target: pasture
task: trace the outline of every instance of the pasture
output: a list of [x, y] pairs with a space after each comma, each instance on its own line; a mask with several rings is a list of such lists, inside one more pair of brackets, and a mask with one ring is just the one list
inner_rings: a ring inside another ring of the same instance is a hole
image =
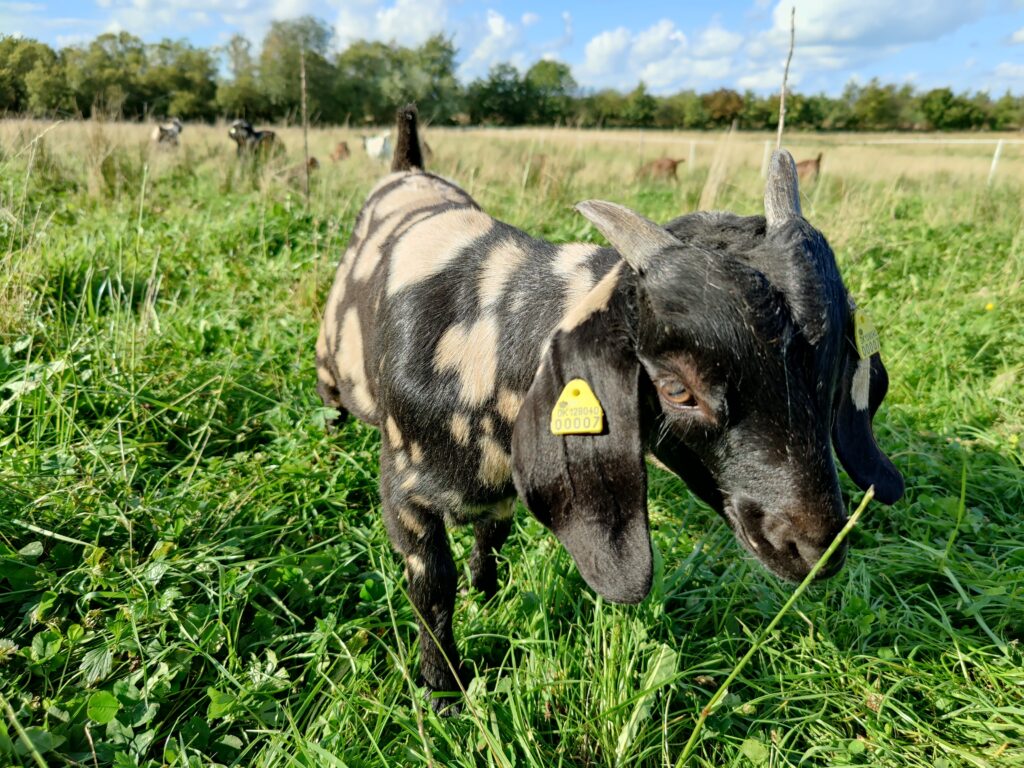
[[[320, 159], [307, 208], [301, 190], [302, 135], [295, 127], [279, 130], [289, 156], [259, 173], [237, 166], [225, 127], [186, 126], [177, 152], [154, 151], [141, 124], [0, 122], [0, 766], [674, 766], [709, 698], [794, 589], [768, 575], [676, 477], [651, 467], [650, 511], [658, 562], [652, 595], [633, 608], [597, 600], [555, 539], [520, 506], [492, 603], [468, 589], [457, 604], [455, 624], [465, 659], [477, 669], [464, 716], [440, 721], [424, 703], [416, 678], [416, 638], [399, 559], [390, 549], [376, 505], [378, 433], [354, 421], [329, 438], [315, 387], [313, 348], [323, 302], [362, 200], [384, 169], [361, 154], [356, 131], [316, 129], [309, 150]], [[852, 146], [845, 136], [790, 134], [786, 143], [798, 160], [824, 152], [822, 176], [802, 189], [804, 213], [831, 241], [850, 290], [878, 326], [892, 385], [874, 430], [907, 481], [907, 495], [891, 509], [872, 503], [854, 532], [845, 570], [802, 595], [709, 716], [690, 766], [983, 766], [1024, 765], [1024, 352], [1024, 147], [1006, 145], [994, 185], [986, 186], [992, 146]], [[461, 131], [426, 128], [432, 169], [457, 181], [493, 215], [554, 241], [600, 238], [571, 205], [586, 198], [611, 198], [661, 222], [705, 204], [746, 214], [761, 213], [763, 136], [560, 130]], [[664, 154], [688, 158], [677, 182], [634, 179], [639, 164]], [[454, 554], [463, 571], [472, 541], [469, 530], [452, 532]], [[329, 152], [343, 138], [354, 157], [332, 164]], [[851, 511], [862, 495], [842, 476]]]

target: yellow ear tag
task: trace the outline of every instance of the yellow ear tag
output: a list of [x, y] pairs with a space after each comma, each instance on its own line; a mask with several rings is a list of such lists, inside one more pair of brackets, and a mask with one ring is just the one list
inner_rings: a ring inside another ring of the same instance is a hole
[[856, 309], [853, 316], [855, 343], [860, 359], [866, 359], [880, 352], [880, 340], [878, 332], [868, 316], [861, 309]]
[[553, 435], [600, 434], [603, 428], [603, 411], [595, 395], [586, 381], [576, 378], [567, 383], [552, 411], [550, 428]]

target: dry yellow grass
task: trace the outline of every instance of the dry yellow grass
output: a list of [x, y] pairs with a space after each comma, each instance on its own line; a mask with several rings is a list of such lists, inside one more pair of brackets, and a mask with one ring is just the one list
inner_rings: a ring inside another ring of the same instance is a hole
[[[585, 182], [607, 177], [630, 178], [644, 161], [665, 155], [688, 160], [679, 173], [687, 172], [692, 148], [695, 170], [710, 167], [722, 132], [693, 132], [626, 130], [580, 130], [568, 128], [467, 129], [428, 127], [422, 132], [444, 161], [463, 157], [462, 166], [471, 165], [470, 159], [491, 155], [532, 153], [554, 159], [583, 161], [578, 176]], [[810, 134], [793, 132], [786, 134], [785, 144], [799, 161], [824, 152], [823, 173], [870, 181], [898, 177], [919, 179], [941, 174], [986, 181], [997, 140], [1024, 142], [1020, 133], [911, 134], [871, 133]], [[45, 132], [48, 145], [60, 154], [83, 155], [83, 149], [98, 153], [117, 145], [165, 156], [173, 153], [156, 151], [149, 139], [151, 124], [66, 121], [59, 124], [35, 120], [1, 120], [0, 146], [20, 151], [26, 141]], [[360, 133], [376, 133], [376, 129], [361, 131], [339, 127], [319, 127], [309, 130], [309, 153], [328, 165], [330, 153], [338, 141], [347, 141], [353, 153], [347, 163], [377, 168], [360, 152]], [[763, 160], [765, 142], [774, 142], [774, 136], [766, 132], [738, 132], [730, 141], [724, 171], [760, 170]], [[214, 151], [229, 157], [235, 147], [227, 136], [227, 123], [186, 125], [181, 144], [204, 153]], [[997, 179], [1024, 179], [1024, 143], [1005, 143], [999, 163]], [[290, 162], [301, 161], [302, 128], [272, 126], [284, 141]]]

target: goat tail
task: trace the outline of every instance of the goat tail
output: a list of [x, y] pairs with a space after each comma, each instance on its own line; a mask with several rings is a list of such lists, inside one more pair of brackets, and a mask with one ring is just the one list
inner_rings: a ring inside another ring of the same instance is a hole
[[396, 117], [396, 140], [391, 167], [391, 171], [406, 171], [416, 168], [422, 170], [424, 167], [421, 148], [417, 128], [417, 109], [415, 104], [411, 103], [397, 110]]

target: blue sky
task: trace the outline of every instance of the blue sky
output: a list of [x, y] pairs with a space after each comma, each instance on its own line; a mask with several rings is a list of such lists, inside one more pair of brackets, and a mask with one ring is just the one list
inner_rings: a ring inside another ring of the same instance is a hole
[[239, 31], [257, 43], [271, 21], [312, 14], [330, 23], [336, 30], [336, 48], [356, 38], [393, 40], [413, 46], [439, 30], [453, 37], [459, 50], [459, 75], [465, 80], [484, 74], [493, 63], [509, 61], [523, 68], [544, 56], [568, 62], [581, 86], [630, 88], [642, 79], [654, 93], [669, 93], [685, 88], [705, 90], [721, 86], [765, 92], [778, 88], [787, 45], [789, 6], [797, 6], [797, 46], [791, 71], [792, 86], [799, 91], [838, 93], [849, 79], [909, 82], [922, 89], [947, 85], [959, 90], [1024, 93], [1024, 0], [724, 0], [720, 2], [569, 0], [137, 0], [0, 0], [0, 33], [32, 36], [57, 47], [86, 41], [104, 31], [128, 30], [148, 41], [184, 37], [198, 45], [215, 45]]

